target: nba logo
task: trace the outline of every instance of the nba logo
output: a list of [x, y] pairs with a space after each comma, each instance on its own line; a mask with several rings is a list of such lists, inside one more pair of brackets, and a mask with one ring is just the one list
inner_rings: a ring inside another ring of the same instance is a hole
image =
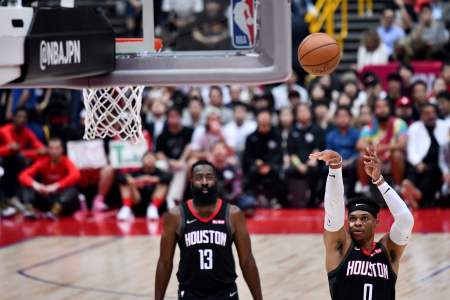
[[250, 49], [255, 46], [256, 28], [256, 23], [255, 0], [232, 0], [232, 43], [234, 48], [241, 49]]

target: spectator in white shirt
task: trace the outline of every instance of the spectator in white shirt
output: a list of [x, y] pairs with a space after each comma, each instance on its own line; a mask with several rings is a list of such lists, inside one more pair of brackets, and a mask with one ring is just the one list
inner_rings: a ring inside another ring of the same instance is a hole
[[357, 60], [357, 65], [358, 71], [368, 65], [377, 65], [386, 64], [388, 61], [389, 51], [385, 45], [381, 43], [379, 34], [374, 30], [370, 30], [363, 33], [362, 44], [358, 49]]
[[234, 120], [225, 125], [223, 132], [226, 144], [233, 149], [237, 154], [240, 157], [243, 152], [245, 148], [245, 143], [248, 135], [255, 131], [257, 126], [256, 121], [248, 119], [248, 114], [247, 105], [241, 102], [235, 102], [233, 107], [234, 115]]
[[285, 83], [277, 86], [272, 89], [272, 94], [274, 98], [275, 104], [275, 110], [279, 110], [284, 107], [290, 106], [289, 99], [289, 92], [296, 91], [300, 94], [300, 98], [301, 102], [308, 102], [308, 93], [306, 89], [298, 84], [296, 82], [298, 78], [294, 71], [293, 71], [291, 76], [289, 80]]

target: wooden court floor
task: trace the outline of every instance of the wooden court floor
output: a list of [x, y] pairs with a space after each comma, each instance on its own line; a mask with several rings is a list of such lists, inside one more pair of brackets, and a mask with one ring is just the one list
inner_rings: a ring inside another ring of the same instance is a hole
[[[153, 299], [154, 274], [159, 248], [159, 236], [125, 236], [124, 237], [108, 236], [74, 237], [64, 236], [38, 237], [0, 248], [0, 300], [33, 299], [46, 299], [50, 300], [63, 299], [91, 300], [108, 299]], [[261, 275], [264, 299], [278, 300], [289, 299], [329, 299], [328, 288], [324, 266], [324, 253], [321, 234], [259, 234], [252, 236], [254, 252]], [[450, 299], [450, 233], [415, 233], [402, 261], [397, 286], [397, 299], [420, 300], [433, 300]], [[175, 299], [177, 284], [175, 274], [178, 259], [176, 256], [173, 271], [166, 299]], [[238, 283], [241, 300], [252, 299], [239, 271]]]

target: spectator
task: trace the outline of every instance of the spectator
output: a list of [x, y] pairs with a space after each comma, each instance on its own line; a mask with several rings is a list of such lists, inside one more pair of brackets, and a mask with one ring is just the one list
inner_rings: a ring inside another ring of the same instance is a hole
[[324, 132], [320, 127], [312, 122], [312, 114], [308, 105], [301, 104], [295, 108], [295, 118], [296, 122], [288, 139], [288, 150], [291, 160], [291, 165], [287, 172], [289, 195], [298, 195], [299, 191], [295, 190], [298, 186], [293, 179], [299, 179], [306, 180], [307, 184], [309, 197], [298, 199], [294, 196], [295, 201], [291, 204], [295, 207], [312, 207], [317, 205], [316, 201], [319, 173], [319, 167], [315, 161], [309, 160], [309, 154], [317, 151], [321, 151], [324, 147]]
[[293, 125], [294, 118], [292, 110], [288, 107], [285, 107], [280, 110], [279, 115], [279, 126], [282, 144], [281, 144], [283, 152], [284, 162], [284, 164], [287, 168], [289, 164], [288, 144], [288, 139], [292, 129]]
[[192, 38], [193, 43], [190, 45], [183, 45], [187, 48], [182, 50], [227, 50], [231, 49], [231, 43], [230, 34], [228, 28], [228, 20], [225, 15], [225, 8], [222, 1], [216, 0], [205, 0], [205, 9], [198, 17], [193, 27], [191, 39]]
[[187, 167], [186, 162], [189, 155], [189, 147], [193, 133], [193, 129], [182, 125], [181, 120], [181, 113], [177, 108], [173, 107], [167, 111], [167, 124], [160, 136], [158, 138], [156, 145], [156, 151], [158, 160], [165, 161], [171, 173], [174, 174], [169, 186], [166, 200], [169, 209], [175, 206], [177, 202], [182, 202], [185, 189], [187, 171]]
[[448, 60], [444, 61], [441, 67], [441, 72], [440, 77], [441, 77], [445, 80], [447, 87], [447, 91], [449, 91], [450, 93], [450, 61], [446, 61]]
[[377, 75], [372, 72], [365, 72], [362, 76], [362, 81], [364, 89], [364, 93], [366, 94], [366, 103], [372, 106], [375, 100], [379, 98], [386, 98], [386, 93], [383, 89], [381, 85], [380, 81]]
[[325, 102], [321, 101], [316, 103], [313, 105], [314, 123], [317, 124], [326, 134], [334, 128], [334, 126], [330, 121], [329, 106], [327, 102]]
[[358, 154], [356, 147], [359, 137], [359, 131], [351, 126], [352, 116], [350, 108], [343, 106], [337, 108], [335, 115], [335, 120], [336, 128], [329, 132], [326, 137], [326, 149], [330, 149], [339, 153], [343, 160], [342, 164], [345, 181], [345, 190], [347, 198], [354, 197], [354, 186], [356, 182], [356, 165]]
[[384, 44], [380, 42], [380, 37], [375, 30], [370, 30], [365, 32], [364, 32], [361, 45], [358, 49], [357, 58], [357, 69], [359, 70], [363, 69], [366, 65], [375, 65], [386, 64], [388, 61], [389, 51]]
[[267, 110], [258, 111], [257, 118], [257, 130], [247, 137], [243, 158], [243, 169], [247, 179], [246, 188], [249, 195], [253, 195], [257, 199], [260, 206], [269, 206], [269, 204], [275, 205], [277, 200], [280, 200], [281, 196], [279, 191], [280, 183], [280, 174], [282, 163], [281, 139], [278, 133], [272, 126], [271, 122], [272, 116], [271, 111]]
[[247, 105], [241, 102], [235, 102], [233, 110], [234, 110], [234, 120], [225, 125], [223, 132], [226, 144], [235, 151], [238, 157], [242, 157], [243, 152], [245, 148], [245, 143], [248, 136], [255, 131], [257, 126], [255, 121], [248, 119]]
[[442, 92], [446, 92], [447, 90], [446, 82], [445, 81], [442, 77], [439, 77], [434, 80], [432, 90], [429, 99], [430, 102], [436, 104], [437, 102], [437, 95]]
[[31, 166], [27, 168], [20, 174], [19, 179], [23, 187], [22, 194], [22, 199], [28, 209], [24, 216], [33, 218], [37, 217], [34, 210], [35, 207], [46, 212], [48, 218], [56, 218], [62, 215], [71, 215], [79, 206], [77, 195], [78, 195], [77, 184], [80, 178], [80, 174], [78, 170], [68, 158], [64, 155], [63, 142], [58, 138], [54, 138], [49, 141], [49, 156], [40, 158]]
[[[362, 152], [370, 145], [377, 145], [377, 152], [383, 164], [384, 173], [390, 173], [392, 177], [396, 189], [399, 189], [403, 179], [405, 168], [405, 153], [407, 138], [407, 124], [401, 119], [391, 116], [391, 112], [389, 104], [386, 99], [378, 98], [374, 104], [374, 116], [370, 124], [362, 129], [360, 137], [357, 144], [358, 151]], [[364, 171], [364, 167], [363, 156], [361, 155], [358, 161], [358, 178], [360, 184], [357, 189], [359, 193], [364, 193], [368, 192], [368, 179]]]
[[211, 150], [213, 145], [220, 141], [224, 141], [223, 129], [221, 123], [221, 115], [220, 111], [216, 108], [211, 108], [208, 113], [206, 117], [206, 125], [195, 128], [192, 138], [192, 142], [191, 146], [192, 152], [192, 158], [195, 160], [206, 159]]
[[411, 64], [400, 64], [397, 69], [397, 73], [402, 77], [403, 92], [402, 94], [408, 97], [411, 97], [412, 91], [413, 79], [415, 71]]
[[272, 94], [268, 93], [264, 93], [262, 94], [258, 94], [254, 95], [253, 100], [253, 108], [255, 111], [266, 110], [270, 110], [272, 113], [274, 110], [274, 99]]
[[450, 123], [450, 92], [440, 92], [436, 97], [439, 110], [439, 116], [446, 121]]
[[376, 29], [382, 41], [386, 47], [388, 55], [391, 55], [393, 51], [395, 42], [405, 36], [404, 30], [399, 26], [394, 24], [395, 20], [395, 13], [393, 9], [387, 6], [383, 11], [380, 26]]
[[214, 108], [220, 110], [221, 116], [221, 120], [223, 124], [227, 124], [229, 122], [233, 119], [233, 113], [228, 107], [224, 106], [223, 99], [223, 93], [221, 87], [217, 86], [212, 86], [210, 87], [209, 98], [209, 103], [204, 112], [205, 116], [207, 115], [210, 109]]
[[153, 140], [157, 140], [157, 139], [163, 130], [166, 120], [166, 116], [167, 106], [163, 100], [159, 98], [155, 98], [153, 99], [148, 99], [147, 105], [150, 105], [151, 109], [149, 113], [146, 114], [144, 124], [144, 128], [149, 131]]
[[408, 126], [414, 122], [415, 121], [413, 117], [413, 104], [411, 100], [407, 97], [402, 97], [398, 99], [397, 100], [395, 106], [395, 116], [405, 121]]
[[198, 126], [202, 125], [202, 119], [201, 117], [203, 112], [204, 106], [204, 104], [202, 100], [199, 96], [193, 96], [189, 98], [188, 105], [187, 109], [183, 112], [182, 119], [182, 124], [185, 126], [193, 128], [197, 128]]
[[415, 11], [414, 4], [413, 0], [393, 0], [394, 4], [394, 6], [396, 9], [396, 23], [398, 23], [405, 31], [405, 33], [409, 33], [417, 19], [417, 15]]
[[134, 212], [140, 213], [143, 207], [147, 206], [146, 213], [146, 217], [149, 219], [159, 219], [159, 214], [158, 210], [163, 203], [167, 192], [168, 186], [172, 178], [172, 174], [164, 171], [156, 167], [156, 159], [154, 153], [148, 152], [144, 154], [142, 159], [143, 167], [132, 173], [119, 175], [120, 189], [123, 205], [117, 215], [118, 220], [129, 220], [134, 218]]
[[242, 102], [248, 104], [249, 100], [250, 100], [250, 96], [248, 88], [244, 88], [243, 86], [239, 85], [231, 85], [230, 87], [229, 85], [230, 102], [225, 105], [228, 109], [233, 109], [235, 104], [239, 104]]
[[362, 105], [360, 108], [360, 110], [358, 116], [355, 121], [355, 126], [357, 129], [361, 129], [365, 126], [367, 126], [370, 124], [372, 117], [372, 111], [370, 106], [368, 105]]
[[441, 194], [442, 200], [446, 202], [446, 206], [450, 205], [449, 200], [450, 176], [450, 139], [449, 137], [449, 141], [445, 144], [441, 146], [439, 154], [439, 165], [440, 169], [443, 174], [443, 185], [441, 189]]
[[414, 108], [414, 119], [417, 120], [420, 118], [420, 107], [425, 104], [429, 103], [428, 95], [427, 91], [427, 87], [426, 83], [422, 80], [418, 80], [412, 85], [411, 92], [411, 98], [413, 102]]
[[298, 92], [299, 97], [301, 102], [305, 102], [308, 101], [308, 93], [306, 89], [297, 83], [297, 78], [298, 80], [297, 74], [293, 71], [288, 81], [275, 87], [271, 90], [275, 103], [275, 110], [279, 110], [283, 107], [290, 106], [289, 97], [289, 93], [294, 91]]
[[243, 175], [242, 170], [239, 165], [237, 159], [234, 155], [232, 150], [223, 142], [219, 142], [212, 147], [211, 159], [217, 170], [217, 178], [219, 197], [224, 200], [235, 205], [250, 214], [255, 205], [255, 198], [247, 195], [243, 194]]
[[10, 216], [15, 214], [16, 210], [9, 206], [6, 200], [6, 195], [5, 197], [4, 191], [8, 188], [5, 186], [4, 171], [3, 165], [4, 163], [4, 159], [8, 157], [12, 153], [10, 151], [19, 146], [12, 141], [13, 140], [9, 140], [8, 136], [4, 134], [4, 132], [0, 129], [0, 216]]
[[428, 59], [436, 56], [443, 47], [446, 42], [447, 44], [449, 37], [449, 33], [444, 24], [433, 19], [432, 8], [428, 2], [421, 5], [419, 16], [419, 23], [415, 25], [410, 37], [410, 42], [416, 59]]
[[440, 190], [442, 183], [442, 173], [439, 167], [439, 156], [440, 148], [449, 142], [449, 124], [437, 118], [437, 110], [435, 106], [431, 104], [426, 104], [421, 107], [420, 116], [420, 120], [411, 125], [408, 131], [409, 140], [408, 138], [407, 153], [408, 161], [411, 167], [408, 173], [408, 178], [421, 192], [423, 196], [419, 206], [426, 207], [436, 205], [436, 193]]
[[392, 109], [394, 109], [396, 104], [396, 101], [403, 96], [403, 89], [402, 78], [399, 74], [395, 73], [389, 73], [387, 79], [387, 94], [386, 98], [388, 101]]

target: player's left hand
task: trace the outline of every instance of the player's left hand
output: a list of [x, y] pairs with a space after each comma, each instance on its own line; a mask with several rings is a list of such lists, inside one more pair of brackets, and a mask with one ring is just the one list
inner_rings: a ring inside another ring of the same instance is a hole
[[367, 175], [374, 181], [378, 180], [380, 178], [381, 174], [381, 164], [380, 160], [377, 155], [377, 151], [375, 147], [374, 146], [370, 146], [365, 149], [365, 152], [363, 156], [364, 164], [364, 169]]

